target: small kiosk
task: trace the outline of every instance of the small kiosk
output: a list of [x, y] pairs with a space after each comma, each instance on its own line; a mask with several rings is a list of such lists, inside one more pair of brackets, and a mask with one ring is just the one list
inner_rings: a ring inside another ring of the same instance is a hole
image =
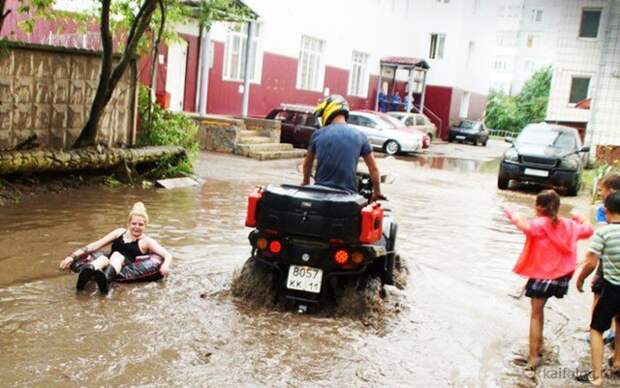
[[379, 97], [382, 90], [383, 81], [389, 81], [390, 83], [387, 95], [393, 95], [395, 91], [396, 78], [396, 74], [398, 70], [408, 71], [407, 92], [404, 101], [412, 103], [410, 108], [413, 108], [413, 94], [421, 94], [419, 107], [416, 110], [423, 113], [424, 108], [426, 85], [426, 78], [427, 72], [430, 68], [427, 62], [422, 59], [405, 57], [385, 57], [380, 60], [380, 72], [378, 80], [375, 104], [375, 110], [379, 110]]

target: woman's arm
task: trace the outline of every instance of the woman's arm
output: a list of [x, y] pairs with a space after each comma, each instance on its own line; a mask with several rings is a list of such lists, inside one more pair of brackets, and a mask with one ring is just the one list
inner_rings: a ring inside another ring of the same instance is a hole
[[169, 273], [170, 266], [172, 262], [172, 255], [163, 247], [155, 240], [149, 237], [145, 239], [146, 244], [146, 248], [148, 252], [155, 253], [165, 259], [160, 268], [160, 271], [163, 276], [167, 276]]
[[91, 253], [111, 243], [114, 239], [118, 237], [124, 229], [119, 227], [102, 238], [94, 242], [90, 243], [83, 247], [76, 250], [62, 260], [59, 266], [62, 269], [68, 269], [74, 260], [80, 256]]

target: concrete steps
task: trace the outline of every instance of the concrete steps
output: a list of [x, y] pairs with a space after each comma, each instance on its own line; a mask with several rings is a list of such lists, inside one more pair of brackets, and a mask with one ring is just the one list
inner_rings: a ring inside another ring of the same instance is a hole
[[253, 159], [262, 160], [290, 159], [297, 158], [304, 158], [306, 151], [304, 150], [291, 148], [290, 150], [280, 151], [263, 151], [251, 152], [248, 156]]
[[238, 137], [237, 143], [234, 149], [234, 153], [259, 160], [269, 160], [295, 158], [302, 158], [305, 154], [305, 150], [294, 149], [291, 144], [285, 144], [274, 141], [272, 138], [260, 135], [258, 132], [250, 130], [241, 130]]

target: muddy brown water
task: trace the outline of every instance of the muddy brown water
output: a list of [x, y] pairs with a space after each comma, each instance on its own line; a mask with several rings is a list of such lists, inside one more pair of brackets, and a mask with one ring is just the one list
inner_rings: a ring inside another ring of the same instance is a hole
[[[0, 386], [154, 385], [159, 386], [474, 386], [568, 386], [575, 368], [587, 366], [588, 346], [585, 339], [591, 293], [578, 294], [573, 285], [566, 299], [549, 301], [546, 314], [547, 365], [532, 380], [513, 362], [527, 347], [529, 300], [511, 297], [524, 282], [510, 272], [524, 239], [505, 219], [501, 207], [507, 204], [532, 217], [532, 191], [497, 191], [494, 162], [443, 158], [380, 158], [379, 167], [395, 177], [395, 183], [383, 187], [400, 228], [397, 248], [410, 267], [408, 287], [402, 291], [389, 287], [386, 303], [400, 306], [381, 322], [380, 328], [354, 316], [297, 315], [293, 312], [257, 307], [231, 296], [231, 277], [249, 255], [248, 231], [243, 225], [247, 193], [258, 183], [299, 183], [298, 160], [262, 162], [211, 153], [202, 154], [197, 174], [203, 179], [200, 187], [164, 190], [82, 188], [38, 198], [0, 210]], [[56, 270], [59, 261], [71, 251], [124, 224], [129, 207], [137, 200], [144, 200], [152, 219], [147, 232], [170, 250], [175, 258], [171, 276], [165, 281], [146, 284], [114, 286], [110, 295], [102, 298], [93, 287], [79, 294], [74, 291], [76, 276]], [[585, 198], [563, 198], [563, 214], [575, 208], [587, 214], [589, 206]]]

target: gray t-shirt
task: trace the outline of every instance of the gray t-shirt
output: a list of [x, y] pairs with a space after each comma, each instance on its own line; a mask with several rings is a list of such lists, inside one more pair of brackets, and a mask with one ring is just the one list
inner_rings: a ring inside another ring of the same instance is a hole
[[371, 153], [371, 148], [367, 136], [356, 129], [346, 124], [332, 124], [313, 132], [308, 150], [316, 155], [317, 166], [314, 184], [345, 190], [352, 193], [357, 193], [357, 182], [356, 173], [358, 160], [360, 156], [364, 157]]

